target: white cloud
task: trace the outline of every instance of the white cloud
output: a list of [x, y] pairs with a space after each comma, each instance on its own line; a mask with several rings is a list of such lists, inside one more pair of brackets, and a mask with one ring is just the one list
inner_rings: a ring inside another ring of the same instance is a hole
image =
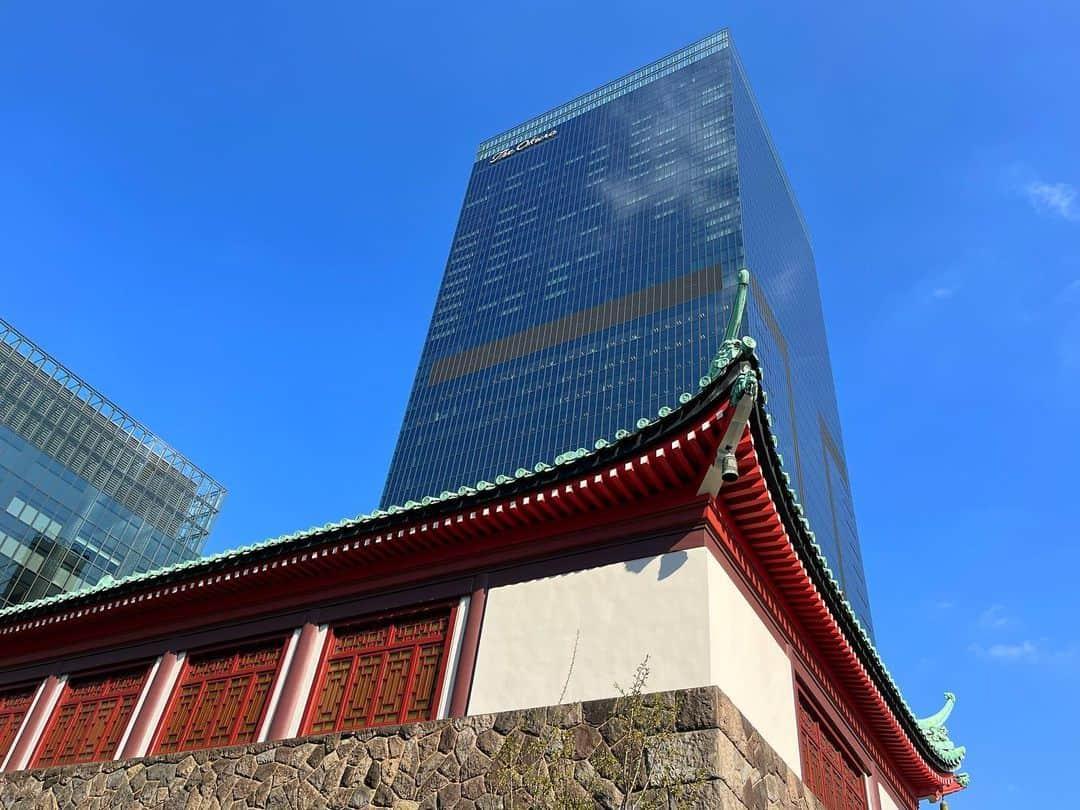
[[978, 657], [1010, 662], [1015, 661], [1035, 661], [1041, 656], [1038, 644], [1031, 640], [1024, 640], [1017, 643], [1009, 644], [995, 644], [986, 646], [976, 643], [970, 645], [969, 650]]
[[1005, 608], [1001, 605], [995, 604], [983, 611], [979, 618], [979, 623], [983, 628], [997, 629], [1001, 629], [1013, 626], [1017, 623], [1015, 619], [1006, 613]]
[[995, 644], [986, 649], [986, 653], [989, 657], [1008, 660], [1033, 659], [1038, 655], [1038, 649], [1036, 644], [1028, 639], [1016, 644]]
[[980, 658], [1006, 663], [1023, 663], [1053, 666], [1063, 666], [1071, 668], [1075, 665], [1080, 647], [1075, 643], [1062, 646], [1055, 645], [1045, 638], [1036, 640], [1023, 639], [1013, 643], [999, 643], [988, 645], [973, 643], [968, 648], [971, 653]]
[[1070, 221], [1080, 221], [1080, 192], [1070, 184], [1060, 182], [1056, 183], [1047, 183], [1037, 179], [1026, 184], [1023, 189], [1033, 207], [1041, 213], [1059, 216]]

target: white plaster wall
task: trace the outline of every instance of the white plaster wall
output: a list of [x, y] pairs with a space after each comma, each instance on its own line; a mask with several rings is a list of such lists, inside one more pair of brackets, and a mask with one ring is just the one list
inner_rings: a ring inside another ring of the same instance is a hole
[[902, 804], [894, 799], [889, 791], [878, 781], [878, 787], [879, 799], [881, 810], [901, 810]]
[[718, 685], [795, 773], [801, 775], [794, 683], [791, 665], [785, 650], [774, 637], [723, 567], [710, 556], [707, 567], [709, 586], [708, 610], [710, 623], [710, 683]]
[[[589, 700], [617, 695], [614, 683], [628, 689], [638, 664], [648, 655], [650, 673], [646, 688], [649, 692], [716, 684], [727, 695], [795, 772], [801, 774], [792, 670], [787, 655], [720, 564], [703, 547], [491, 589], [488, 596], [468, 713], [474, 714], [556, 704], [569, 674], [564, 701]], [[580, 633], [575, 657], [575, 636]]]
[[710, 684], [708, 593], [710, 553], [700, 548], [495, 588], [488, 595], [468, 713], [474, 714], [556, 704], [566, 682], [565, 702], [616, 696], [615, 682], [628, 690], [638, 666], [648, 654], [650, 671], [646, 691], [658, 691]]

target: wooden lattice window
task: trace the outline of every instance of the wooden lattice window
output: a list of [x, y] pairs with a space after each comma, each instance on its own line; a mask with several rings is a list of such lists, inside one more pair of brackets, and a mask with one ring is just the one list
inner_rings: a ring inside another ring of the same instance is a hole
[[136, 670], [73, 678], [68, 682], [54, 711], [33, 763], [34, 767], [54, 766], [89, 762], [112, 758], [116, 753], [122, 736], [131, 719], [148, 671], [148, 666]]
[[0, 763], [5, 758], [33, 701], [35, 688], [16, 690], [0, 693]]
[[443, 680], [454, 610], [448, 607], [436, 612], [382, 620], [355, 626], [335, 628], [329, 633], [326, 650], [304, 724], [304, 733], [320, 733], [381, 725], [434, 719], [439, 689]]
[[285, 646], [280, 639], [262, 644], [192, 655], [187, 661], [170, 703], [155, 749], [159, 753], [250, 743], [255, 741], [266, 710]]
[[801, 694], [799, 700], [799, 736], [803, 770], [803, 781], [823, 803], [827, 810], [867, 810], [867, 797], [864, 777], [861, 771], [844, 751], [836, 734], [826, 725], [817, 709]]

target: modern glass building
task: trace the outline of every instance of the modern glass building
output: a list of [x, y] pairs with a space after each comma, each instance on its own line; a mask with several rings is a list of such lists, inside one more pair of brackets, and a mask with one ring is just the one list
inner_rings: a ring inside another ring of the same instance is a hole
[[607, 438], [696, 389], [721, 341], [740, 267], [752, 271], [752, 295], [745, 329], [757, 340], [782, 450], [796, 473], [794, 485], [838, 578], [868, 631], [872, 626], [811, 243], [802, 215], [727, 32], [722, 31], [480, 144], [383, 496], [384, 507], [487, 479]]
[[226, 491], [214, 480], [27, 339], [4, 320], [0, 319], [0, 608], [95, 584], [107, 576], [116, 579], [200, 555]]

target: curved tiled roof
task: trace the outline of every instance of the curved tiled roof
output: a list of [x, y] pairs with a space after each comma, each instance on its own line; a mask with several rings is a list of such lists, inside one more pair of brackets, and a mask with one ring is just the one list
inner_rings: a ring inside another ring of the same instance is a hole
[[[737, 338], [749, 276], [742, 270], [734, 313], [720, 348], [695, 393], [683, 392], [675, 405], [662, 407], [655, 417], [638, 419], [634, 430], [618, 430], [611, 440], [598, 439], [592, 449], [580, 448], [560, 454], [551, 463], [541, 462], [508, 474], [405, 504], [288, 534], [202, 558], [115, 580], [102, 580], [97, 585], [0, 610], [0, 625], [18, 622], [102, 597], [120, 596], [147, 586], [155, 586], [262, 559], [282, 551], [297, 551], [347, 531], [380, 529], [429, 517], [562, 480], [591, 467], [620, 458], [672, 428], [690, 420], [711, 405], [728, 397], [735, 403], [746, 393], [755, 397], [758, 417], [751, 425], [759, 430], [789, 514], [795, 550], [855, 653], [872, 678], [921, 756], [941, 773], [953, 773], [964, 758], [966, 748], [953, 745], [944, 726], [956, 698], [948, 692], [945, 709], [921, 721], [911, 709], [841, 587], [817, 541], [777, 449], [778, 441], [772, 430], [754, 342], [750, 337]], [[736, 374], [736, 361], [750, 363], [755, 381], [748, 385], [746, 373]], [[954, 774], [958, 785], [967, 785], [966, 774]]]

